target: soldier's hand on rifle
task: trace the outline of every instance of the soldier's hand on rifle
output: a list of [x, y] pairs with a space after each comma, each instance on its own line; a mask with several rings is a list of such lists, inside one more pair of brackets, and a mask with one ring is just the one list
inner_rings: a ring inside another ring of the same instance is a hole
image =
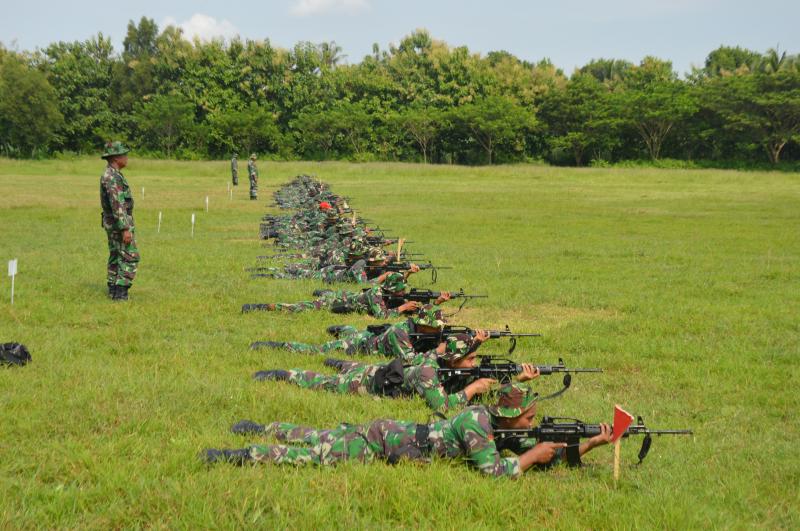
[[539, 369], [535, 366], [531, 364], [523, 363], [522, 366], [522, 371], [517, 377], [518, 382], [523, 382], [531, 380], [540, 376]]
[[480, 378], [469, 384], [464, 390], [466, 394], [468, 399], [470, 399], [476, 395], [483, 394], [489, 391], [493, 385], [497, 383], [497, 380], [490, 378]]
[[551, 462], [561, 450], [567, 447], [567, 443], [561, 442], [541, 442], [528, 451], [525, 455], [531, 464], [546, 464]]
[[122, 233], [122, 240], [123, 244], [128, 245], [131, 243], [132, 239], [132, 235], [131, 231], [127, 230], [123, 230]]
[[417, 310], [421, 307], [421, 303], [414, 301], [408, 301], [396, 308], [398, 312], [404, 313]]
[[440, 304], [446, 301], [451, 299], [452, 295], [449, 291], [443, 291], [445, 292], [441, 292], [440, 296], [436, 299], [435, 304]]
[[489, 340], [489, 334], [487, 330], [475, 330], [475, 333], [473, 337], [473, 340], [479, 344], [485, 342], [488, 338]]
[[601, 433], [589, 439], [586, 444], [589, 444], [591, 448], [607, 444], [611, 442], [612, 433], [612, 429], [610, 425], [606, 423], [601, 423], [600, 425]]
[[420, 269], [418, 265], [413, 263], [411, 263], [408, 272], [411, 273], [416, 273], [420, 271]]

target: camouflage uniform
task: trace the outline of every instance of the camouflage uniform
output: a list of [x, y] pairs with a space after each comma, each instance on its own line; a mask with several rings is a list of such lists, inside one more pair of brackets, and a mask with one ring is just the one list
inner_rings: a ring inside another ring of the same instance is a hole
[[400, 315], [399, 313], [388, 308], [384, 299], [383, 289], [388, 286], [391, 292], [398, 291], [394, 289], [398, 284], [395, 277], [404, 277], [399, 273], [391, 273], [382, 284], [359, 292], [353, 292], [341, 290], [337, 291], [331, 291], [314, 300], [295, 303], [275, 303], [275, 310], [286, 311], [294, 313], [310, 310], [332, 309], [337, 313], [366, 313], [374, 317], [383, 319]]
[[248, 162], [248, 171], [250, 186], [250, 199], [253, 200], [257, 199], [258, 189], [258, 174], [255, 162], [256, 158], [255, 154], [252, 154]]
[[410, 362], [416, 355], [411, 335], [416, 329], [417, 324], [425, 325], [430, 327], [441, 328], [444, 324], [441, 310], [437, 305], [424, 305], [412, 318], [386, 326], [385, 331], [378, 333], [374, 333], [369, 330], [360, 331], [353, 326], [342, 326], [338, 328], [336, 340], [327, 342], [319, 346], [296, 342], [284, 342], [280, 347], [293, 352], [303, 352], [315, 354], [327, 353], [333, 350], [343, 350], [349, 355], [360, 355], [377, 354], [392, 358], [402, 358], [404, 362]]
[[270, 445], [254, 445], [240, 451], [208, 450], [204, 456], [209, 463], [223, 459], [278, 464], [305, 465], [333, 465], [339, 462], [352, 460], [367, 463], [379, 460], [395, 463], [403, 459], [428, 462], [432, 458], [463, 459], [487, 476], [517, 478], [522, 472], [518, 457], [502, 457], [494, 441], [495, 418], [521, 415], [535, 399], [535, 394], [516, 385], [501, 389], [498, 405], [489, 407], [480, 405], [471, 407], [450, 418], [426, 424], [380, 418], [365, 425], [342, 424], [333, 429], [323, 430], [286, 423], [274, 422], [264, 426], [254, 425], [259, 429], [253, 431], [274, 436], [279, 442], [306, 446]]
[[[107, 282], [109, 286], [130, 286], [134, 280], [140, 258], [139, 251], [136, 244], [133, 214], [133, 195], [126, 180], [120, 171], [108, 164], [100, 180], [100, 197], [102, 209], [102, 226], [106, 230], [109, 250], [109, 256], [107, 264]], [[122, 233], [127, 230], [131, 232], [132, 238], [129, 244], [123, 244]]]
[[238, 186], [238, 163], [237, 156], [238, 155], [234, 154], [231, 160], [231, 168], [232, 182], [233, 186]]
[[[323, 390], [343, 394], [368, 394], [388, 396], [411, 396], [415, 394], [421, 396], [429, 407], [435, 411], [444, 411], [458, 409], [467, 405], [468, 401], [464, 388], [470, 382], [466, 380], [459, 380], [460, 389], [446, 389], [438, 375], [439, 364], [437, 354], [434, 350], [414, 357], [409, 365], [402, 365], [402, 360], [398, 359], [389, 364], [367, 365], [351, 361], [334, 360], [340, 372], [331, 376], [308, 370], [292, 369], [285, 371], [265, 371], [256, 373], [255, 378], [267, 380], [284, 380], [295, 384], [304, 389]], [[454, 360], [466, 356], [474, 344], [466, 334], [447, 337], [447, 349], [443, 358]], [[388, 392], [382, 386], [383, 371], [394, 368], [403, 371], [397, 377], [403, 379]]]

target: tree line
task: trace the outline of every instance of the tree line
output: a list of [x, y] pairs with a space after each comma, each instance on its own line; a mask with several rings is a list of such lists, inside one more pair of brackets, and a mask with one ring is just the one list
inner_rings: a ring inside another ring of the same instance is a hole
[[158, 28], [154, 21], [144, 17], [137, 23], [130, 21], [120, 54], [102, 33], [85, 41], [58, 42], [32, 52], [0, 49], [0, 154], [15, 157], [42, 157], [57, 152], [97, 153], [106, 139], [123, 139], [141, 154], [171, 158], [227, 158], [234, 152], [277, 158], [413, 161], [439, 163], [490, 164], [543, 159], [554, 164], [597, 165], [632, 160], [676, 159], [722, 165], [800, 162], [800, 57], [772, 49], [764, 53], [726, 45], [710, 52], [703, 66], [680, 78], [668, 60], [648, 56], [638, 64], [616, 59], [596, 59], [567, 75], [546, 59], [533, 64], [501, 50], [482, 55], [432, 39], [427, 31], [419, 29], [385, 50], [374, 44], [372, 53], [356, 64], [344, 64], [341, 48], [334, 42], [300, 42], [289, 50], [276, 47], [267, 40], [187, 41], [177, 27]]

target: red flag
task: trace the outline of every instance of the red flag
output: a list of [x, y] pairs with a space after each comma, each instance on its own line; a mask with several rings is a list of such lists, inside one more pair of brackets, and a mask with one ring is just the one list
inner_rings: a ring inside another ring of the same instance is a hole
[[634, 419], [634, 416], [622, 409], [619, 405], [615, 405], [612, 438], [612, 442], [617, 441], [625, 432], [632, 423]]

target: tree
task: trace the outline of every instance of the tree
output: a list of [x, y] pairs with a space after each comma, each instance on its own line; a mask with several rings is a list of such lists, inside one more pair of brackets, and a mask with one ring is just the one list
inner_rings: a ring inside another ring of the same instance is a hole
[[255, 151], [262, 152], [279, 152], [284, 144], [283, 138], [276, 124], [275, 118], [268, 110], [251, 103], [248, 107], [240, 111], [215, 112], [210, 118], [212, 135], [216, 149], [216, 154], [226, 156], [232, 152], [237, 152], [249, 154]]
[[651, 160], [657, 160], [660, 156], [664, 140], [677, 124], [689, 117], [697, 111], [697, 104], [687, 86], [678, 80], [671, 67], [671, 63], [647, 56], [640, 65], [631, 71], [625, 82], [625, 89], [617, 93], [618, 112], [637, 132], [644, 142]]
[[0, 140], [0, 145], [7, 154], [16, 153], [30, 155], [47, 152], [51, 144], [57, 140], [57, 132], [64, 126], [63, 116], [58, 109], [58, 95], [43, 73], [29, 67], [13, 54], [5, 54], [0, 63]]
[[108, 138], [103, 138], [103, 133], [111, 128], [115, 120], [109, 104], [111, 98], [110, 89], [113, 64], [113, 49], [110, 39], [99, 34], [88, 41], [67, 43], [63, 42], [52, 44], [45, 49], [44, 68], [51, 84], [57, 92], [59, 109], [65, 120], [63, 129], [61, 147], [76, 151], [94, 151]]
[[727, 75], [739, 71], [744, 68], [747, 72], [756, 69], [762, 58], [761, 54], [738, 46], [734, 47], [721, 46], [708, 54], [703, 69], [703, 74], [708, 77], [717, 77], [723, 75]]
[[800, 142], [800, 72], [787, 70], [771, 74], [752, 74], [731, 76], [717, 79], [708, 87], [706, 104], [723, 118], [725, 129], [733, 132], [743, 141], [750, 141], [764, 148], [771, 163], [776, 164], [780, 161], [781, 152], [789, 141]]
[[423, 162], [427, 164], [431, 144], [438, 134], [442, 125], [443, 113], [436, 109], [428, 107], [416, 106], [410, 106], [399, 114], [395, 115], [394, 122], [405, 131], [414, 140], [423, 156]]
[[493, 163], [495, 152], [499, 149], [504, 148], [519, 152], [523, 151], [523, 147], [518, 142], [525, 132], [535, 128], [537, 123], [533, 112], [520, 106], [510, 98], [499, 96], [490, 96], [454, 109], [448, 114], [448, 118], [458, 135], [465, 136], [474, 141], [484, 150], [488, 165]]
[[592, 75], [576, 73], [562, 90], [552, 90], [545, 98], [539, 111], [539, 118], [546, 123], [550, 137], [548, 142], [553, 152], [567, 151], [572, 154], [575, 164], [579, 166], [584, 163], [586, 152], [593, 149], [599, 158], [599, 153], [612, 149], [617, 141], [616, 129], [619, 121], [613, 116], [609, 89]]
[[157, 95], [153, 97], [146, 103], [139, 106], [136, 115], [136, 121], [142, 133], [142, 142], [158, 148], [162, 149], [167, 157], [171, 157], [174, 150], [179, 144], [182, 138], [186, 137], [191, 132], [194, 122], [195, 106], [181, 95], [171, 94], [169, 95]]

